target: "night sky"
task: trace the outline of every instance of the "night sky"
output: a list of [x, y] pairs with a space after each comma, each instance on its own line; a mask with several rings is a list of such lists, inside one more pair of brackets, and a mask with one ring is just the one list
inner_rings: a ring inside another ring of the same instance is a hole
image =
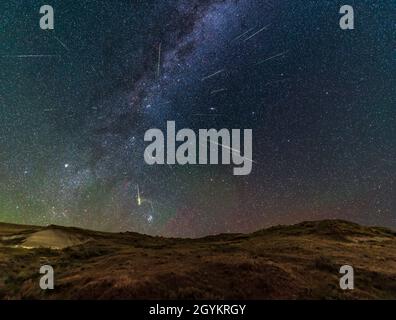
[[[392, 0], [327, 1], [271, 0], [70, 1], [29, 1], [3, 0], [0, 7], [0, 221], [29, 224], [55, 224], [110, 231], [129, 231], [168, 236], [193, 237], [224, 232], [248, 232], [273, 225], [331, 218], [341, 218], [365, 224], [396, 228], [396, 3]], [[151, 128], [165, 128], [168, 120], [175, 120], [177, 129], [226, 128], [253, 129], [253, 170], [249, 176], [233, 176], [232, 165], [165, 165], [149, 166], [144, 161], [144, 133]], [[39, 28], [39, 9], [42, 4], [51, 4], [55, 11], [55, 29], [44, 31]], [[340, 30], [340, 7], [346, 3], [355, 8], [355, 30]]]

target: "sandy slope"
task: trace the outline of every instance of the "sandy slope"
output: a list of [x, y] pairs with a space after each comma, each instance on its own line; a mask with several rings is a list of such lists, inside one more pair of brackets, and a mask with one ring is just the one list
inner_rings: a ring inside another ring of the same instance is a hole
[[[396, 233], [382, 228], [370, 228], [343, 221], [303, 222], [294, 226], [283, 226], [271, 228], [247, 235], [241, 234], [220, 235], [198, 239], [172, 239], [146, 236], [134, 233], [113, 234], [53, 226], [47, 228], [0, 225], [0, 298], [11, 299], [27, 298], [44, 299], [180, 299], [372, 299], [396, 299]], [[55, 290], [46, 292], [39, 289], [39, 267], [44, 264], [53, 265], [55, 272]], [[345, 264], [353, 265], [355, 272], [355, 291], [342, 291], [339, 287], [339, 267]]]
[[33, 229], [26, 229], [15, 227], [13, 228], [8, 225], [0, 226], [0, 237], [2, 244], [18, 248], [29, 249], [45, 248], [56, 249], [62, 249], [82, 244], [90, 240], [89, 238], [78, 233], [70, 229], [71, 230], [56, 228], [48, 228], [40, 230], [37, 227]]
[[32, 249], [35, 248], [41, 248], [62, 249], [73, 246], [80, 245], [89, 240], [82, 236], [76, 235], [72, 233], [59, 230], [44, 230], [35, 232], [27, 236], [20, 246], [24, 248]]

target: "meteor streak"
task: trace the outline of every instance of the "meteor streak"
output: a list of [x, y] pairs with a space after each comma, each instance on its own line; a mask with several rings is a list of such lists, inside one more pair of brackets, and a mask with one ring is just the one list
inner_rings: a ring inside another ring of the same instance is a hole
[[216, 117], [221, 116], [226, 116], [223, 114], [217, 114], [209, 113], [211, 114], [201, 113], [198, 113], [194, 114], [191, 115], [195, 116], [201, 116], [214, 117], [212, 116]]
[[211, 95], [222, 92], [227, 91], [227, 89], [226, 88], [223, 88], [219, 89], [211, 91], [210, 95], [211, 93]]
[[56, 36], [53, 37], [61, 44], [62, 48], [63, 47], [68, 51], [70, 51], [68, 47], [66, 46], [64, 42], [63, 42]]
[[240, 39], [253, 30], [254, 29], [253, 27], [249, 29], [232, 40], [230, 41], [232, 42], [236, 41]]
[[289, 50], [285, 51], [281, 53], [275, 55], [265, 59], [255, 64], [257, 65], [261, 64], [265, 62], [281, 56], [283, 56], [287, 53], [288, 53]]
[[158, 52], [158, 56], [157, 71], [157, 78], [161, 77], [160, 76], [161, 59], [161, 55], [162, 43], [159, 43]]
[[60, 57], [60, 55], [49, 55], [39, 54], [41, 55], [35, 54], [31, 54], [27, 55], [3, 55], [0, 57], [9, 58], [35, 58], [52, 57]]
[[201, 81], [204, 81], [209, 79], [219, 74], [224, 72], [225, 70], [226, 69], [222, 69], [216, 72], [201, 79]]
[[254, 33], [244, 40], [245, 42], [249, 40], [262, 32], [270, 26], [270, 24], [269, 24], [265, 26], [256, 32]]
[[140, 195], [139, 185], [137, 185], [137, 202], [138, 206], [141, 206], [142, 202]]
[[[240, 155], [241, 152], [240, 151], [228, 146], [222, 144], [217, 142], [210, 139], [208, 139], [209, 142], [215, 145], [220, 146], [226, 149], [231, 151], [233, 153]], [[257, 162], [247, 157], [243, 156], [242, 158], [252, 163], [256, 163]]]

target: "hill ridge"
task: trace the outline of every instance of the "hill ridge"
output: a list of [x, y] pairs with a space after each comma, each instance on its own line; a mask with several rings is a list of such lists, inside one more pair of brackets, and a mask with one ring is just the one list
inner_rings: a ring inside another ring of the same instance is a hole
[[[300, 222], [296, 225], [271, 227], [249, 234], [223, 234], [195, 239], [154, 237], [132, 233], [109, 233], [57, 226], [47, 227], [0, 225], [0, 299], [223, 299], [396, 299], [396, 234], [390, 230], [378, 227], [366, 227], [346, 221], [334, 220]], [[53, 266], [56, 277], [56, 289], [46, 293], [38, 287], [39, 267], [45, 264]], [[350, 265], [355, 269], [356, 285], [354, 290], [344, 291], [339, 288], [339, 270], [342, 265]]]

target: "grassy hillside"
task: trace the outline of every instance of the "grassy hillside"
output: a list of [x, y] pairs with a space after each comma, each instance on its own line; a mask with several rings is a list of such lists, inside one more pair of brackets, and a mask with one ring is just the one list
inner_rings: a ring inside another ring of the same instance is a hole
[[[172, 239], [129, 233], [114, 234], [54, 226], [40, 227], [0, 224], [0, 299], [7, 299], [221, 299], [396, 299], [396, 234], [392, 231], [382, 228], [365, 227], [344, 221], [306, 222], [292, 226], [279, 226], [248, 234], [227, 234], [196, 239]], [[352, 265], [355, 270], [355, 291], [342, 291], [339, 287], [339, 268], [344, 264]], [[55, 289], [44, 291], [39, 288], [39, 267], [45, 264], [51, 264], [55, 271]]]

